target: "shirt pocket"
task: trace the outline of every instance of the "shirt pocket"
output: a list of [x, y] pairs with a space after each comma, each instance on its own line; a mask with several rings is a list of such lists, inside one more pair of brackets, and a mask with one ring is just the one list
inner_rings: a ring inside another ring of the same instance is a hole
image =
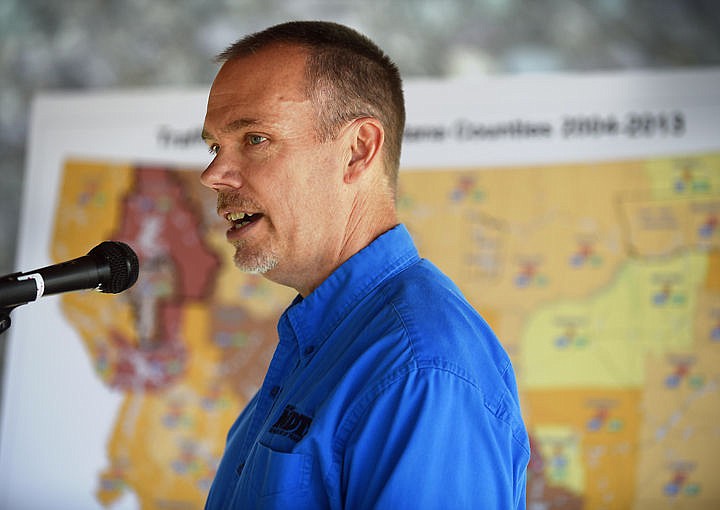
[[309, 486], [312, 467], [312, 456], [304, 453], [277, 451], [257, 442], [254, 458], [252, 462], [251, 472], [252, 486], [260, 497], [280, 496], [305, 491]]

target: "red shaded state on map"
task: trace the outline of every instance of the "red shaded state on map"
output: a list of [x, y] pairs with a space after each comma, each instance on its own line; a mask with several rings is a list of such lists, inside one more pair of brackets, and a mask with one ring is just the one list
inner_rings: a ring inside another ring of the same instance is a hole
[[138, 256], [140, 267], [138, 282], [128, 291], [134, 312], [138, 340], [127, 338], [117, 330], [110, 333], [115, 350], [110, 361], [112, 377], [109, 382], [114, 387], [130, 391], [139, 389], [152, 390], [163, 388], [182, 377], [187, 363], [187, 350], [182, 337], [185, 304], [203, 299], [211, 294], [221, 261], [201, 236], [202, 215], [195, 211], [180, 182], [171, 172], [163, 168], [144, 168], [135, 169], [135, 185], [122, 203], [121, 224], [114, 237], [133, 247]]

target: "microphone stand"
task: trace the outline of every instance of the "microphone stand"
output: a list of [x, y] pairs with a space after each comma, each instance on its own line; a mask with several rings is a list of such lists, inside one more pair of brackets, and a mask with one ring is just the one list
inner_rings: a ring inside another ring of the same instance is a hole
[[[0, 335], [10, 328], [11, 325], [10, 312], [22, 304], [26, 303], [19, 303], [10, 305], [0, 306]], [[15, 281], [17, 276], [23, 273], [17, 272], [0, 277], [0, 283]]]
[[0, 335], [8, 329], [11, 325], [10, 312], [16, 307], [14, 306], [10, 307], [6, 307], [0, 308]]

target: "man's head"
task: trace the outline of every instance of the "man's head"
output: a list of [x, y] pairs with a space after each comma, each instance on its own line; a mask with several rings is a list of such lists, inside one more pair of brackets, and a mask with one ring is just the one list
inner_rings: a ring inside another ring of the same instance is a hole
[[225, 62], [248, 55], [275, 44], [286, 44], [303, 47], [308, 51], [305, 72], [307, 96], [315, 107], [317, 116], [317, 135], [320, 140], [332, 139], [346, 122], [363, 117], [374, 117], [382, 123], [385, 131], [385, 143], [383, 158], [390, 185], [394, 193], [396, 188], [405, 118], [404, 98], [401, 77], [396, 65], [378, 46], [365, 36], [345, 26], [336, 23], [319, 21], [297, 21], [280, 24], [245, 37], [233, 44], [218, 56], [218, 61]]
[[[218, 213], [230, 223], [226, 238], [236, 247], [235, 262], [242, 270], [260, 273], [307, 296], [338, 266], [396, 223], [394, 189], [403, 119], [402, 92], [395, 68], [372, 43], [355, 32], [337, 25], [322, 23], [290, 23], [250, 36], [235, 44], [221, 56], [223, 64], [210, 90], [203, 136], [215, 158], [201, 176], [202, 183], [218, 192]], [[381, 86], [383, 73], [396, 77], [394, 93]]]

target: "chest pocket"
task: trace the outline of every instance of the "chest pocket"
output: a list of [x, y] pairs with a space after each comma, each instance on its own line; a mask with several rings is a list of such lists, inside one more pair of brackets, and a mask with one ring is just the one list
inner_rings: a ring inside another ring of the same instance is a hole
[[273, 496], [278, 497], [285, 495], [296, 495], [309, 489], [313, 461], [312, 456], [302, 453], [291, 453], [275, 451], [257, 442], [255, 446], [255, 452], [250, 460], [250, 470], [248, 474], [251, 479], [250, 484], [260, 498]]

